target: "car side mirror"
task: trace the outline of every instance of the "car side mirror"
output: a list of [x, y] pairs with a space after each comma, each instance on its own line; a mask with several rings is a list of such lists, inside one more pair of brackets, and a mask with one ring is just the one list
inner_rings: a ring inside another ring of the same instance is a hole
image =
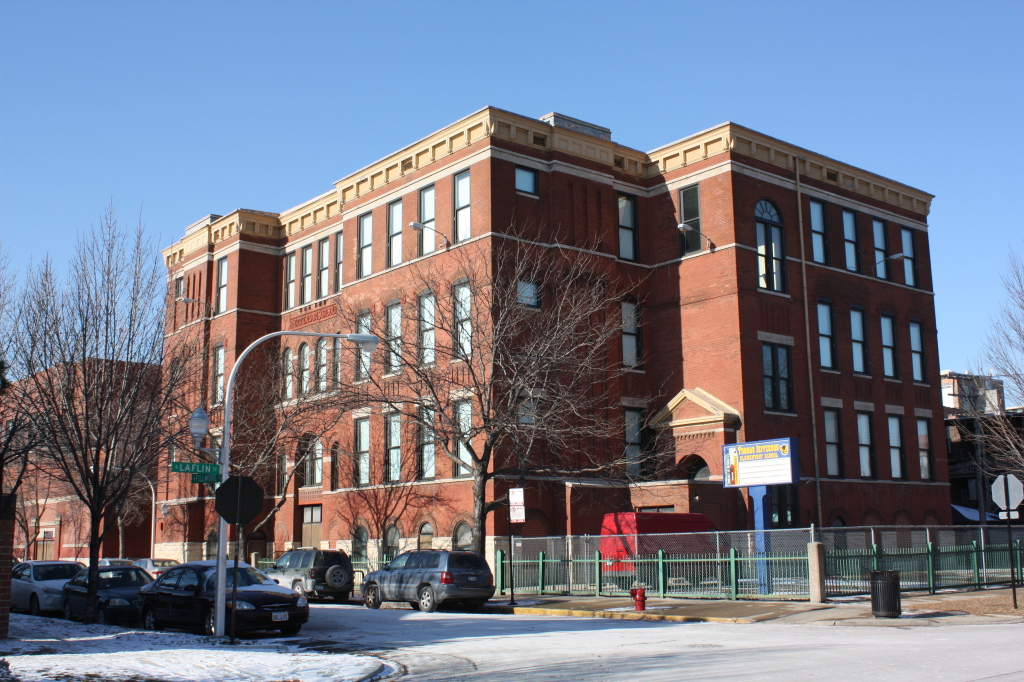
[[382, 567], [384, 571], [390, 570], [390, 563], [387, 563]]

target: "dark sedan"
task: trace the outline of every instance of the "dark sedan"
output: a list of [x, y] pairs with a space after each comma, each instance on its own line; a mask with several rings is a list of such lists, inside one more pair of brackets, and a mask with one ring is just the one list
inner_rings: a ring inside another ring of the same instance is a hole
[[[96, 621], [104, 624], [122, 621], [136, 621], [139, 616], [138, 603], [140, 589], [154, 581], [145, 570], [134, 566], [110, 566], [99, 569], [97, 589], [99, 600]], [[75, 620], [85, 616], [89, 583], [89, 569], [84, 569], [64, 585], [62, 606], [64, 617], [69, 620]]]
[[[144, 628], [158, 630], [167, 627], [198, 629], [208, 635], [214, 634], [214, 611], [216, 591], [216, 561], [209, 560], [191, 562], [175, 566], [140, 591], [140, 603]], [[296, 592], [280, 585], [247, 564], [241, 562], [236, 574], [231, 563], [226, 577], [227, 591], [227, 617], [231, 618], [233, 578], [238, 578], [237, 631], [278, 630], [285, 635], [296, 635], [309, 617], [308, 601]]]

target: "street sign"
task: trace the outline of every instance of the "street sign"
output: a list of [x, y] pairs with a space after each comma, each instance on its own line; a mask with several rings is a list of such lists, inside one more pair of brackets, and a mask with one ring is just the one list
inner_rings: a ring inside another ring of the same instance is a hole
[[524, 490], [521, 488], [510, 488], [508, 491], [509, 505], [509, 519], [510, 523], [525, 523], [526, 519], [524, 500]]
[[1020, 518], [1020, 512], [1014, 511], [1006, 512], [1008, 511], [1000, 511], [999, 514], [999, 519], [1004, 520], [1015, 520]]
[[178, 473], [207, 474], [220, 474], [220, 465], [216, 463], [190, 462], [171, 462], [171, 472]]
[[509, 504], [515, 506], [524, 506], [524, 488], [511, 488], [508, 490]]
[[[1024, 499], [1024, 484], [1012, 474], [998, 476], [993, 483], [991, 487], [993, 501], [1000, 509], [1007, 510], [1012, 510], [1017, 508]], [[1009, 494], [1007, 500], [1007, 491]]]
[[724, 487], [750, 487], [794, 483], [794, 463], [796, 459], [796, 443], [790, 438], [777, 439], [722, 445], [723, 459]]
[[214, 473], [210, 474], [202, 473], [194, 473], [191, 478], [192, 484], [203, 483], [219, 483], [221, 479], [220, 473]]
[[231, 476], [217, 488], [215, 499], [215, 508], [218, 514], [223, 517], [228, 524], [246, 524], [253, 520], [263, 509], [264, 491], [251, 477]]

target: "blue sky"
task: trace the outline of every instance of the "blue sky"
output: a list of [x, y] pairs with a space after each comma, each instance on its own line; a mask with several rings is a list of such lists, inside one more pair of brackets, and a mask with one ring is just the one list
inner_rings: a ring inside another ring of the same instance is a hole
[[1024, 2], [717, 2], [713, 3], [485, 2], [53, 2], [1, 0], [0, 5], [0, 233], [17, 266], [48, 253], [63, 264], [78, 230], [91, 228], [110, 201], [124, 220], [142, 219], [164, 247], [201, 216], [242, 207], [278, 212], [330, 189], [332, 181], [487, 104], [535, 117], [554, 110], [611, 128], [616, 141], [645, 151], [728, 119], [935, 194], [930, 221], [942, 368], [963, 369], [973, 360], [1001, 294], [999, 279], [1009, 248], [1024, 252], [1024, 225], [1019, 204], [1024, 186], [1024, 41]]

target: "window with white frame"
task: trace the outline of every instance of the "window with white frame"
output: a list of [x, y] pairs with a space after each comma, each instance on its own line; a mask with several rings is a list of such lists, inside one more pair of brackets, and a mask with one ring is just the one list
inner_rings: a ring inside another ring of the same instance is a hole
[[901, 235], [904, 272], [904, 283], [909, 286], [918, 286], [917, 267], [914, 233], [912, 229], [904, 227], [901, 230]]
[[619, 258], [632, 261], [637, 260], [638, 247], [637, 226], [637, 213], [635, 197], [624, 195], [618, 195], [618, 226]]
[[853, 307], [850, 314], [851, 329], [852, 367], [854, 373], [867, 374], [868, 370], [865, 330], [865, 315], [864, 311]]
[[284, 303], [285, 309], [290, 309], [295, 307], [296, 303], [296, 254], [293, 252], [286, 255], [285, 260], [285, 276]]
[[[356, 380], [364, 380], [369, 377], [371, 354], [369, 350], [365, 349], [363, 345], [359, 345], [356, 351], [356, 357], [355, 376]], [[356, 317], [356, 334], [371, 334], [371, 319], [369, 313], [362, 313]]]
[[334, 292], [337, 293], [341, 291], [343, 281], [342, 277], [343, 271], [343, 232], [337, 232], [334, 238]]
[[625, 466], [627, 475], [632, 478], [638, 477], [641, 472], [641, 463], [643, 443], [643, 434], [644, 414], [642, 410], [626, 409], [624, 413], [625, 459]]
[[471, 294], [469, 283], [459, 283], [453, 287], [453, 304], [455, 336], [454, 342], [454, 354], [456, 358], [467, 359], [471, 356], [472, 348]]
[[418, 475], [420, 479], [428, 480], [436, 478], [436, 432], [433, 427], [436, 418], [435, 411], [426, 407], [420, 407], [418, 431], [419, 441]]
[[682, 234], [683, 255], [700, 252], [704, 245], [701, 229], [699, 185], [695, 184], [684, 188], [679, 191], [680, 214], [681, 224], [691, 229], [684, 230]]
[[388, 231], [387, 252], [387, 266], [392, 267], [402, 262], [402, 201], [398, 200], [389, 204], [387, 208], [387, 227]]
[[300, 256], [300, 304], [304, 305], [312, 301], [313, 293], [313, 249], [311, 245], [301, 249]]
[[393, 412], [385, 415], [385, 445], [386, 455], [385, 478], [386, 482], [397, 482], [401, 480], [401, 413]]
[[857, 213], [844, 209], [842, 214], [843, 220], [845, 266], [848, 271], [855, 272], [860, 272], [859, 253], [859, 235], [857, 225]]
[[370, 439], [369, 418], [361, 418], [354, 421], [354, 446], [355, 456], [353, 460], [354, 465], [353, 480], [354, 486], [361, 486], [370, 484], [370, 455], [369, 451]]
[[825, 215], [825, 204], [819, 201], [813, 200], [809, 200], [812, 243], [812, 260], [817, 263], [824, 264], [828, 264], [828, 245]]
[[890, 465], [893, 479], [902, 479], [906, 477], [905, 471], [901, 417], [891, 415], [887, 417], [888, 425]]
[[303, 484], [305, 486], [322, 486], [323, 458], [323, 446], [320, 440], [314, 438], [308, 443], [305, 464], [305, 474]]
[[433, 185], [419, 190], [419, 222], [427, 228], [419, 231], [418, 237], [419, 245], [419, 255], [425, 255], [434, 252], [436, 245], [437, 234], [435, 230], [435, 189]]
[[435, 319], [436, 299], [433, 293], [424, 293], [418, 299], [418, 346], [420, 363], [426, 365], [434, 363], [436, 359], [435, 350]]
[[472, 404], [470, 400], [462, 400], [454, 403], [458, 432], [458, 444], [457, 448], [458, 458], [461, 463], [455, 465], [455, 476], [467, 476], [471, 473], [472, 459], [469, 448], [472, 426]]
[[824, 425], [827, 477], [842, 477], [843, 467], [840, 411], [833, 409], [824, 409]]
[[880, 316], [883, 361], [883, 373], [885, 377], [892, 378], [898, 378], [898, 367], [896, 346], [895, 321], [891, 315], [884, 315]]
[[539, 287], [536, 282], [525, 280], [519, 280], [517, 283], [517, 301], [519, 304], [534, 308], [540, 308], [540, 303]]
[[305, 342], [299, 346], [298, 353], [298, 390], [300, 395], [308, 393], [311, 387], [310, 380], [311, 376], [310, 371], [310, 364], [311, 356], [309, 347]]
[[535, 196], [538, 195], [538, 174], [537, 170], [517, 166], [515, 170], [515, 187], [517, 191], [527, 193]]
[[469, 239], [471, 235], [470, 180], [470, 174], [468, 170], [455, 176], [454, 181], [455, 186], [454, 199], [454, 228], [455, 242], [460, 242]]
[[889, 254], [888, 250], [886, 225], [884, 221], [873, 218], [872, 223], [874, 242], [875, 275], [879, 278], [884, 279], [889, 279], [889, 265], [888, 260]]
[[861, 478], [870, 478], [874, 477], [874, 462], [872, 428], [872, 418], [870, 413], [864, 412], [857, 412], [857, 422], [858, 450], [860, 472]]
[[316, 343], [316, 347], [314, 359], [316, 390], [320, 392], [326, 392], [329, 386], [328, 381], [328, 344], [326, 338], [319, 338]]
[[782, 219], [773, 203], [762, 199], [755, 207], [755, 218], [758, 260], [758, 286], [763, 289], [779, 292], [786, 291], [784, 240]]
[[223, 345], [217, 345], [213, 348], [212, 361], [212, 393], [211, 400], [212, 404], [221, 404], [224, 400], [225, 349]]
[[282, 391], [282, 399], [289, 400], [295, 397], [294, 373], [294, 366], [292, 350], [286, 347], [282, 354], [282, 376], [283, 380]]
[[642, 340], [639, 302], [624, 299], [621, 303], [622, 347], [622, 364], [627, 367], [639, 368], [642, 363]]
[[922, 480], [930, 480], [933, 478], [932, 469], [930, 429], [930, 420], [922, 418], [916, 420], [916, 424], [918, 455]]
[[818, 317], [819, 351], [821, 367], [833, 369], [837, 368], [837, 361], [835, 349], [835, 340], [833, 316], [833, 308], [831, 302], [819, 301], [817, 305]]
[[333, 387], [338, 388], [341, 383], [342, 359], [342, 340], [336, 337], [332, 339], [331, 382]]
[[317, 281], [317, 298], [323, 298], [327, 296], [329, 291], [329, 277], [331, 264], [330, 255], [330, 238], [320, 239], [318, 244]]
[[366, 277], [372, 273], [372, 233], [373, 229], [372, 220], [372, 213], [368, 213], [361, 216], [357, 219], [358, 224], [357, 275], [358, 278]]
[[217, 314], [226, 312], [227, 308], [228, 269], [228, 262], [227, 258], [222, 258], [217, 261], [215, 311]]
[[792, 390], [791, 361], [791, 348], [785, 345], [770, 343], [763, 343], [762, 350], [765, 408], [769, 411], [784, 412], [794, 412], [794, 405]]
[[387, 351], [386, 372], [391, 373], [398, 372], [401, 367], [401, 305], [396, 303], [387, 307], [385, 312], [386, 316], [386, 343]]
[[909, 325], [913, 380], [917, 382], [926, 382], [926, 372], [921, 322], [916, 321], [911, 321]]

